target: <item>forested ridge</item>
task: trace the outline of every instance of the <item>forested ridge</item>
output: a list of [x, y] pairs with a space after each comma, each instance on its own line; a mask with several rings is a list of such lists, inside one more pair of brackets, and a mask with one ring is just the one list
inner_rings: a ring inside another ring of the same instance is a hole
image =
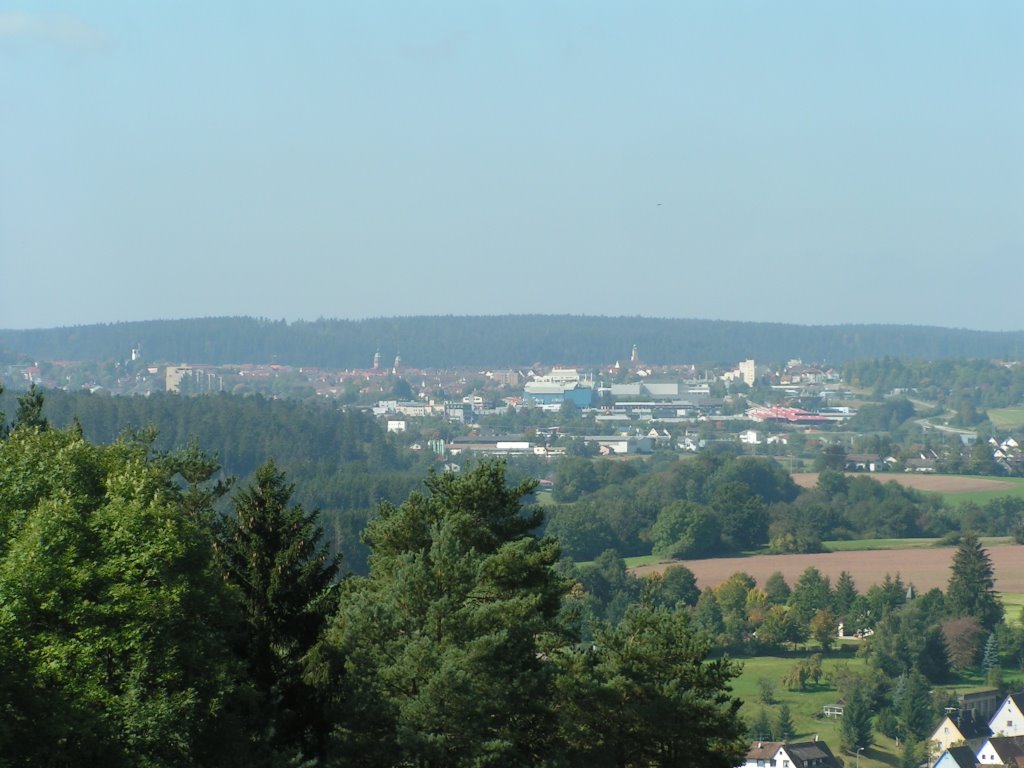
[[627, 359], [634, 343], [644, 361], [652, 364], [687, 363], [704, 364], [729, 363], [748, 358], [776, 361], [798, 358], [837, 365], [853, 359], [889, 356], [899, 358], [1018, 357], [1024, 348], [1024, 332], [995, 332], [902, 325], [848, 325], [820, 326], [690, 319], [548, 315], [436, 316], [286, 322], [282, 320], [234, 317], [142, 321], [30, 330], [0, 330], [0, 359], [99, 360], [126, 359], [131, 349], [141, 345], [146, 360], [203, 364], [235, 364], [258, 362], [342, 369], [367, 368], [378, 347], [389, 361], [399, 351], [405, 364], [413, 367], [500, 366], [571, 363], [598, 364]]

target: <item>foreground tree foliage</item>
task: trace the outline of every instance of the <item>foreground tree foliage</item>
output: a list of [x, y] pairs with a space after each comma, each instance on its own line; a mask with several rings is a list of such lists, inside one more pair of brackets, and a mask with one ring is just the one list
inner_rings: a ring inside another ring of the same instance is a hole
[[181, 495], [161, 464], [147, 460], [147, 446], [129, 441], [102, 448], [88, 444], [77, 430], [40, 430], [34, 427], [17, 429], [0, 446], [0, 671], [0, 763], [15, 765], [227, 765], [245, 761], [245, 745], [238, 740], [231, 711], [244, 687], [225, 641], [237, 612], [229, 590], [213, 567], [208, 537], [180, 508]]
[[336, 724], [332, 754], [336, 760], [353, 765], [537, 765], [553, 748], [549, 691], [553, 668], [543, 659], [567, 640], [557, 618], [567, 584], [551, 569], [560, 554], [556, 542], [530, 535], [540, 522], [540, 510], [523, 511], [520, 499], [534, 489], [532, 481], [509, 489], [502, 464], [485, 464], [465, 476], [431, 474], [426, 483], [429, 495], [414, 494], [400, 506], [385, 505], [365, 533], [372, 550], [369, 576], [347, 581], [339, 608], [310, 673], [334, 698]]
[[337, 563], [327, 553], [315, 515], [292, 503], [293, 487], [271, 461], [263, 465], [223, 518], [213, 511], [228, 485], [212, 482], [218, 463], [191, 445], [176, 453], [152, 455], [152, 432], [127, 437], [110, 446], [91, 445], [76, 428], [65, 430], [22, 424], [0, 446], [0, 765], [211, 766], [729, 766], [738, 760], [744, 728], [727, 686], [738, 670], [729, 660], [705, 661], [709, 641], [690, 624], [689, 607], [697, 598], [695, 579], [684, 569], [651, 585], [615, 627], [590, 617], [595, 642], [578, 645], [586, 588], [557, 568], [558, 543], [536, 535], [542, 512], [522, 505], [535, 483], [507, 484], [504, 464], [488, 462], [463, 475], [429, 475], [425, 494], [413, 494], [401, 506], [384, 505], [365, 533], [371, 554], [369, 575], [336, 582]]
[[567, 594], [582, 593], [554, 569], [559, 553], [556, 541], [534, 535], [541, 512], [522, 508], [523, 498], [533, 490], [533, 482], [507, 487], [504, 464], [489, 462], [464, 475], [430, 475], [426, 495], [415, 494], [399, 507], [385, 505], [365, 535], [372, 550], [370, 575], [345, 582], [337, 615], [312, 657], [307, 676], [332, 698], [334, 729], [329, 758], [335, 765], [502, 766], [576, 765], [581, 766], [730, 766], [738, 762], [745, 727], [736, 715], [739, 705], [726, 688], [738, 670], [729, 660], [705, 661], [708, 643], [690, 624], [684, 600], [672, 600], [676, 608], [635, 605], [616, 626], [598, 625], [593, 643], [577, 646], [573, 608], [587, 601]]
[[740, 702], [728, 693], [728, 684], [739, 672], [738, 666], [727, 659], [704, 661], [709, 648], [705, 635], [694, 632], [686, 612], [635, 604], [616, 627], [599, 632], [590, 650], [561, 653], [557, 658], [559, 669], [559, 718], [569, 766], [683, 766], [728, 768], [739, 764], [746, 747], [746, 726], [738, 716]]
[[215, 545], [219, 565], [227, 581], [239, 590], [245, 615], [240, 649], [257, 694], [260, 730], [254, 737], [270, 754], [287, 756], [322, 755], [326, 728], [316, 691], [302, 681], [302, 667], [305, 655], [318, 640], [328, 617], [336, 607], [337, 559], [330, 556], [316, 521], [316, 512], [306, 513], [301, 506], [289, 506], [294, 489], [271, 459], [257, 470], [253, 483], [235, 494], [233, 511], [217, 527]]

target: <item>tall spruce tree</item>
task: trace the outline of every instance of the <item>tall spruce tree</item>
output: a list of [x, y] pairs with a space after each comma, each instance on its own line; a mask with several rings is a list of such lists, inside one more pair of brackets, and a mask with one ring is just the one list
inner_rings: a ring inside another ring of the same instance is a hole
[[969, 532], [963, 538], [954, 556], [946, 595], [948, 610], [953, 617], [969, 616], [974, 618], [987, 630], [992, 631], [1003, 618], [1003, 607], [994, 587], [994, 570], [990, 557], [975, 534]]
[[982, 662], [982, 672], [985, 674], [987, 683], [997, 687], [1002, 681], [1002, 670], [1000, 658], [1000, 645], [996, 632], [990, 633], [985, 645]]
[[554, 650], [567, 644], [559, 623], [560, 600], [570, 585], [552, 569], [560, 554], [556, 541], [532, 535], [543, 514], [537, 509], [523, 509], [522, 501], [535, 487], [534, 481], [507, 487], [504, 463], [485, 463], [464, 474], [432, 474], [425, 483], [430, 495], [414, 494], [400, 506], [384, 504], [364, 534], [371, 549], [369, 576], [347, 580], [337, 615], [311, 661], [309, 674], [332, 699], [336, 724], [329, 757], [338, 763], [374, 766], [411, 765], [538, 765], [550, 754], [555, 733], [551, 703], [553, 665], [546, 661]]
[[773, 741], [773, 729], [766, 709], [763, 706], [759, 711], [758, 715], [752, 722], [748, 730], [748, 736], [751, 741]]
[[927, 679], [915, 668], [906, 675], [898, 697], [894, 695], [894, 703], [898, 711], [897, 715], [902, 733], [907, 739], [919, 742], [927, 738], [934, 726], [935, 715], [930, 694], [930, 686]]
[[866, 682], [859, 681], [854, 683], [846, 693], [846, 702], [843, 717], [840, 723], [840, 734], [841, 746], [844, 751], [851, 754], [855, 754], [858, 748], [867, 749], [874, 743], [871, 702], [866, 687]]
[[338, 568], [337, 560], [330, 555], [317, 522], [317, 512], [306, 512], [300, 505], [288, 506], [295, 488], [270, 459], [257, 470], [253, 482], [235, 494], [233, 513], [225, 517], [218, 531], [215, 545], [218, 563], [227, 581], [239, 591], [246, 615], [241, 650], [258, 697], [257, 739], [266, 745], [269, 755], [289, 759], [318, 757], [323, 752], [326, 728], [315, 690], [302, 681], [303, 659], [315, 644], [336, 604], [337, 591], [334, 581]]
[[779, 739], [787, 742], [795, 736], [795, 728], [788, 704], [784, 703], [780, 706], [775, 732]]
[[44, 432], [49, 426], [48, 420], [43, 416], [44, 398], [43, 391], [33, 382], [28, 391], [16, 398], [18, 404], [15, 419], [15, 427], [36, 428]]

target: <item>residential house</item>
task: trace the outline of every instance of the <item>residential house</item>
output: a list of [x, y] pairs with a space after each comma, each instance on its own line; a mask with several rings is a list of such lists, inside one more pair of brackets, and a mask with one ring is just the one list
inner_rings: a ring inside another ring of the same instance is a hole
[[979, 747], [992, 733], [985, 718], [975, 714], [975, 710], [951, 710], [943, 719], [933, 733], [930, 739], [932, 747], [932, 755], [939, 755], [956, 744], [967, 744], [975, 748]]
[[583, 436], [584, 442], [588, 444], [592, 443], [596, 444], [600, 455], [605, 456], [615, 454], [629, 454], [650, 453], [654, 446], [654, 439], [647, 437], [632, 437], [620, 435], [614, 435], [594, 436]]
[[744, 444], [753, 445], [760, 445], [762, 441], [761, 440], [759, 434], [756, 430], [746, 430], [739, 433], [739, 441]]
[[876, 472], [882, 467], [882, 458], [877, 454], [848, 454], [846, 458], [845, 471], [857, 471]]
[[989, 726], [993, 734], [1007, 737], [1024, 736], [1024, 692], [1008, 695], [1000, 707], [996, 710], [989, 721]]
[[840, 768], [840, 764], [825, 742], [815, 739], [814, 741], [790, 743], [782, 742], [754, 742], [746, 755], [745, 762], [741, 764], [743, 768]]
[[1011, 736], [995, 736], [985, 741], [976, 753], [976, 762], [981, 765], [1014, 766], [1024, 763], [1024, 738]]
[[976, 756], [974, 750], [967, 746], [956, 746], [945, 749], [931, 768], [975, 768], [977, 764]]

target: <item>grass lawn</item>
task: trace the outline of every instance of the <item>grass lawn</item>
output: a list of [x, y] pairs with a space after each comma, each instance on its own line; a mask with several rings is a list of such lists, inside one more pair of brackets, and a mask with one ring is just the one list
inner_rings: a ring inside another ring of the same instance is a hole
[[[915, 549], [929, 548], [939, 546], [956, 546], [952, 544], [943, 545], [941, 538], [907, 538], [905, 539], [869, 539], [824, 541], [823, 545], [830, 551], [865, 551]], [[986, 547], [1009, 545], [1014, 543], [1011, 536], [993, 536], [991, 537], [979, 537], [980, 542]]]
[[[866, 662], [851, 653], [857, 646], [857, 641], [848, 641], [846, 652], [835, 649], [826, 655], [823, 667], [826, 677], [817, 685], [811, 685], [804, 691], [789, 691], [781, 683], [782, 678], [801, 659], [807, 658], [815, 651], [813, 646], [805, 652], [746, 658], [733, 657], [744, 666], [742, 672], [734, 681], [732, 692], [744, 701], [740, 714], [748, 724], [754, 721], [763, 707], [772, 723], [777, 720], [779, 708], [782, 703], [788, 704], [796, 731], [795, 740], [809, 740], [817, 736], [826, 742], [837, 756], [845, 757], [847, 767], [854, 764], [852, 756], [840, 756], [839, 720], [814, 717], [825, 705], [835, 703], [840, 695], [827, 681], [828, 672], [838, 665], [846, 665], [853, 670], [864, 669]], [[865, 768], [875, 768], [898, 765], [900, 749], [894, 741], [875, 731], [876, 745], [861, 754], [861, 765]], [[951, 693], [965, 693], [987, 687], [980, 673], [969, 672], [961, 675], [952, 682], [938, 687]], [[759, 678], [768, 678], [775, 683], [775, 703], [766, 706], [760, 703]], [[1014, 690], [1024, 683], [1024, 671], [1004, 667], [1004, 681]]]
[[542, 507], [551, 506], [556, 504], [553, 498], [553, 493], [548, 490], [535, 490], [534, 496], [538, 505]]
[[1021, 611], [1024, 606], [1024, 593], [1017, 593], [1001, 592], [999, 594], [1004, 606], [1006, 623], [1011, 626], [1020, 624]]
[[[740, 714], [748, 724], [756, 719], [763, 706], [771, 722], [776, 722], [780, 705], [785, 702], [789, 707], [796, 731], [796, 740], [812, 740], [816, 735], [827, 743], [834, 753], [840, 756], [839, 720], [815, 717], [825, 705], [836, 703], [840, 694], [823, 678], [818, 685], [811, 685], [804, 691], [789, 691], [781, 684], [781, 679], [800, 659], [809, 657], [813, 653], [812, 648], [804, 653], [736, 659], [743, 664], [743, 672], [734, 682], [733, 692], [745, 702]], [[861, 754], [861, 765], [865, 768], [877, 768], [881, 766], [895, 766], [898, 761], [898, 751], [893, 741], [876, 733], [877, 744]], [[833, 650], [826, 657], [823, 667], [826, 674], [839, 663], [854, 669], [863, 669], [865, 662], [850, 653]], [[762, 676], [775, 682], [775, 703], [769, 706], [761, 705], [759, 697], [759, 680]], [[852, 758], [846, 757], [847, 765], [852, 765]]]
[[1000, 430], [1012, 430], [1019, 429], [1024, 426], [1024, 408], [1018, 407], [1012, 408], [1004, 408], [988, 409], [986, 413], [989, 419], [996, 428]]
[[[625, 557], [624, 559], [627, 568], [631, 568], [646, 565], [656, 565], [666, 559], [652, 555]], [[575, 564], [582, 567], [588, 567], [593, 565], [593, 561], [582, 561]]]
[[1015, 497], [1024, 497], [1024, 478], [1000, 477], [994, 478], [1002, 483], [1012, 484], [1013, 488], [1002, 488], [998, 489], [960, 492], [950, 492], [940, 494], [954, 506], [965, 501], [971, 501], [978, 504], [983, 504], [994, 499], [1008, 496]]
[[927, 548], [934, 546], [940, 539], [932, 538], [908, 538], [904, 539], [871, 539], [827, 541], [822, 543], [829, 551], [861, 551]]

